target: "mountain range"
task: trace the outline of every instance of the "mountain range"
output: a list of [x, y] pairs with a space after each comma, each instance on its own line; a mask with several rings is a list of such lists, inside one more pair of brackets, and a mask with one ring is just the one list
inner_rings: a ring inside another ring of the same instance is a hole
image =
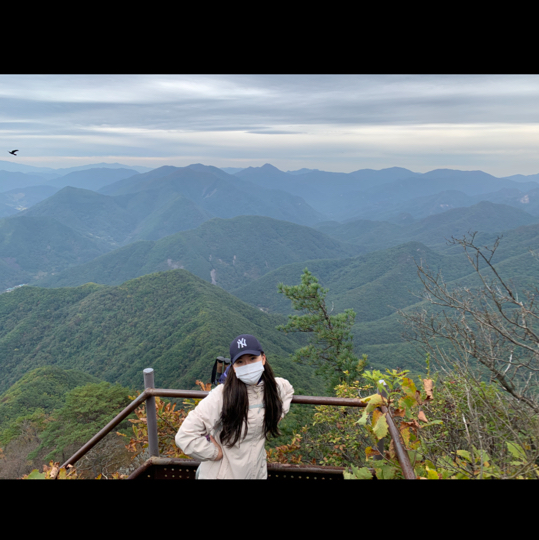
[[54, 375], [63, 380], [65, 370], [75, 370], [64, 388], [72, 387], [82, 374], [140, 389], [142, 368], [154, 366], [159, 387], [194, 388], [196, 379], [207, 380], [215, 355], [226, 355], [229, 339], [241, 333], [254, 333], [266, 344], [277, 373], [290, 379], [300, 393], [321, 394], [324, 388], [311, 369], [290, 363], [288, 357], [306, 338], [274, 330], [292, 313], [290, 302], [277, 292], [277, 284], [297, 285], [306, 266], [328, 290], [327, 304], [337, 312], [350, 308], [355, 310], [354, 342], [356, 354], [368, 354], [372, 367], [403, 367], [419, 373], [425, 364], [414, 345], [403, 340], [398, 310], [418, 309], [423, 304], [417, 264], [428, 264], [433, 271], [441, 271], [448, 285], [475, 286], [474, 273], [461, 248], [446, 241], [476, 230], [482, 245], [490, 245], [503, 234], [495, 259], [496, 268], [521, 288], [534, 284], [539, 276], [535, 253], [539, 252], [539, 175], [496, 178], [483, 172], [441, 169], [422, 174], [401, 168], [334, 173], [310, 169], [284, 172], [270, 165], [226, 170], [197, 163], [186, 167], [165, 166], [150, 170], [119, 164], [98, 164], [61, 170], [0, 163], [0, 290], [27, 284], [0, 296], [0, 404], [29, 373], [44, 378], [49, 368], [64, 370]]

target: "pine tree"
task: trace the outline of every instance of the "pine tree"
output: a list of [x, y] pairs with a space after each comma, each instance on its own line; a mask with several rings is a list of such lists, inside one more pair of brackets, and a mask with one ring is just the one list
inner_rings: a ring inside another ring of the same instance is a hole
[[301, 278], [301, 284], [296, 286], [287, 286], [281, 283], [277, 286], [279, 291], [291, 300], [294, 310], [306, 313], [302, 315], [290, 315], [288, 324], [278, 326], [277, 329], [286, 332], [303, 332], [312, 333], [310, 343], [296, 351], [293, 356], [293, 360], [297, 362], [317, 366], [316, 373], [324, 377], [328, 384], [328, 391], [331, 393], [336, 385], [344, 381], [349, 382], [357, 380], [366, 365], [366, 356], [361, 361], [353, 352], [353, 344], [351, 331], [355, 318], [355, 312], [349, 308], [342, 313], [331, 315], [332, 310], [328, 310], [325, 300], [328, 289], [322, 288], [317, 279], [305, 268]]

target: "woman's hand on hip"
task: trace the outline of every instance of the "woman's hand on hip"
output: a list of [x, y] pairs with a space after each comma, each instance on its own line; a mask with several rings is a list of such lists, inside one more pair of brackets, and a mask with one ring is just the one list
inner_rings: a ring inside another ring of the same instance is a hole
[[216, 441], [213, 436], [210, 435], [210, 439], [217, 447], [219, 451], [218, 455], [217, 456], [214, 460], [215, 461], [221, 460], [223, 456], [222, 448], [220, 446]]

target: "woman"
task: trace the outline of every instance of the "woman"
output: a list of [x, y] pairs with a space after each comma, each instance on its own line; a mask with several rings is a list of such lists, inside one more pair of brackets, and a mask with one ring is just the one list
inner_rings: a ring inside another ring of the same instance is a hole
[[289, 410], [294, 390], [287, 380], [275, 377], [258, 340], [253, 335], [243, 334], [234, 339], [230, 346], [231, 365], [224, 383], [212, 390], [184, 420], [175, 438], [176, 444], [187, 455], [202, 462], [197, 472], [197, 479], [267, 479], [265, 441], [270, 435], [275, 436], [279, 434], [278, 423]]

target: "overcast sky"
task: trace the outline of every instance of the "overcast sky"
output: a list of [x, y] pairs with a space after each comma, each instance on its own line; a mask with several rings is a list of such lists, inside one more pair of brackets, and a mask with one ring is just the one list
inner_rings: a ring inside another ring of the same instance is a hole
[[[398, 165], [419, 173], [438, 168], [485, 171], [496, 176], [539, 174], [539, 76], [533, 75], [0, 75], [0, 137], [3, 149], [0, 160], [57, 168], [103, 162], [156, 167], [163, 165], [185, 166], [194, 163], [224, 167], [260, 166], [268, 162], [285, 171], [306, 167], [329, 171], [348, 172], [366, 168], [381, 169]], [[6, 152], [19, 148], [17, 158]]]

